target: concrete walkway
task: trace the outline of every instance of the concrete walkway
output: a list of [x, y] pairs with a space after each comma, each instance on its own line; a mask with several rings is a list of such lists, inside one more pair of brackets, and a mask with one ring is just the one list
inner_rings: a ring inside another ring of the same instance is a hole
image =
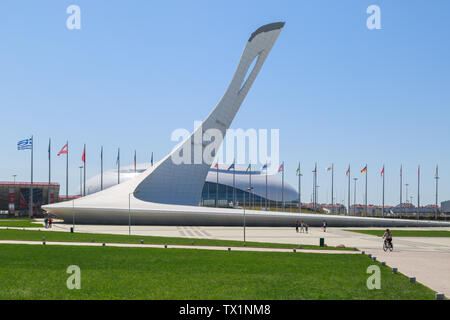
[[[273, 248], [240, 247], [209, 246], [202, 246], [170, 245], [142, 244], [111, 243], [105, 243], [105, 246], [112, 247], [122, 247], [145, 248], [167, 248], [190, 249], [211, 250], [228, 251], [229, 247], [233, 251], [265, 252], [294, 252], [293, 249]], [[324, 250], [302, 249], [295, 249], [295, 252], [308, 253], [333, 254], [362, 254], [358, 251], [336, 250]], [[81, 242], [68, 242], [46, 241], [45, 245], [79, 246], [103, 246], [103, 243]], [[0, 240], [0, 244], [15, 244], [38, 245], [43, 245], [43, 241], [27, 241], [5, 240]]]

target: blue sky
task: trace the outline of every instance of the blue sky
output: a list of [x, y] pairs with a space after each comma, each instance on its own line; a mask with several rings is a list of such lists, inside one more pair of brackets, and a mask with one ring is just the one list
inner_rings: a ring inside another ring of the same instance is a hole
[[[15, 149], [17, 141], [33, 134], [35, 138], [35, 181], [47, 181], [47, 147], [49, 136], [53, 144], [53, 179], [65, 186], [65, 160], [55, 156], [67, 139], [71, 144], [69, 193], [74, 193], [79, 184], [79, 170], [83, 143], [87, 144], [87, 177], [99, 173], [99, 148], [105, 146], [105, 168], [114, 168], [117, 148], [121, 148], [121, 164], [131, 164], [136, 148], [139, 162], [149, 161], [151, 152], [159, 159], [172, 149], [170, 134], [176, 128], [192, 128], [194, 120], [202, 120], [217, 103], [228, 85], [249, 35], [261, 25], [276, 21], [286, 21], [286, 25], [232, 125], [233, 128], [280, 128], [280, 156], [285, 163], [287, 181], [297, 187], [295, 168], [300, 160], [304, 169], [303, 198], [309, 201], [312, 188], [312, 170], [316, 161], [319, 168], [319, 201], [324, 202], [331, 195], [330, 176], [324, 169], [334, 162], [337, 201], [346, 199], [346, 169], [349, 162], [358, 178], [357, 201], [362, 203], [364, 194], [363, 177], [358, 171], [367, 163], [369, 170], [369, 203], [379, 203], [381, 198], [381, 166], [386, 165], [386, 203], [398, 203], [399, 168], [403, 163], [405, 183], [409, 183], [414, 203], [417, 195], [417, 165], [422, 165], [421, 203], [434, 203], [434, 172], [436, 164], [440, 165], [440, 200], [450, 199], [449, 131], [450, 101], [450, 54], [448, 18], [450, 2], [446, 1], [244, 1], [36, 1], [8, 0], [0, 2], [0, 101], [2, 120], [0, 180], [11, 180], [14, 173], [18, 180], [29, 180], [29, 153]], [[81, 7], [81, 30], [68, 30], [66, 9], [71, 3]], [[371, 3], [381, 7], [381, 30], [368, 30], [366, 9]]]

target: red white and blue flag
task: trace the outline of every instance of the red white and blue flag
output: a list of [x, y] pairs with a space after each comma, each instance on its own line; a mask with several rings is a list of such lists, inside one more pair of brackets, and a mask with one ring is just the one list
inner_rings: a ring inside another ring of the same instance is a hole
[[284, 161], [280, 166], [278, 170], [278, 172], [280, 172], [284, 171]]

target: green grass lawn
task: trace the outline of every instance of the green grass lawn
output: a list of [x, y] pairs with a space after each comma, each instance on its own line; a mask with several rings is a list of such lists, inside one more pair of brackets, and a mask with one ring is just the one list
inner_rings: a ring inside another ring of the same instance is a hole
[[[393, 237], [450, 237], [450, 231], [440, 230], [391, 230]], [[359, 233], [372, 235], [382, 237], [385, 231], [386, 230], [344, 230], [347, 231], [355, 232]]]
[[0, 219], [0, 227], [18, 227], [23, 228], [21, 227], [32, 228], [43, 228], [43, 224], [41, 223], [31, 223], [35, 220], [29, 219]]
[[[408, 278], [400, 274], [393, 275], [390, 269], [370, 260], [366, 255], [348, 255], [305, 253], [250, 252], [174, 249], [97, 247], [14, 245], [0, 245], [0, 299], [434, 299], [435, 292], [419, 283], [411, 284]], [[380, 265], [381, 271], [381, 290], [368, 290], [365, 283], [370, 275], [366, 273], [367, 267], [374, 264]], [[70, 290], [65, 287], [68, 276], [66, 270], [69, 265], [78, 265], [81, 270], [81, 290]]]

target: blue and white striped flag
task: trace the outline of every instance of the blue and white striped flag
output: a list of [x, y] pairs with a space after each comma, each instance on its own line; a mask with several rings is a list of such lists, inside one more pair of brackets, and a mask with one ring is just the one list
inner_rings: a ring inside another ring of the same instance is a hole
[[18, 150], [23, 150], [32, 149], [33, 143], [33, 139], [31, 136], [30, 138], [22, 140], [17, 143], [17, 146]]

